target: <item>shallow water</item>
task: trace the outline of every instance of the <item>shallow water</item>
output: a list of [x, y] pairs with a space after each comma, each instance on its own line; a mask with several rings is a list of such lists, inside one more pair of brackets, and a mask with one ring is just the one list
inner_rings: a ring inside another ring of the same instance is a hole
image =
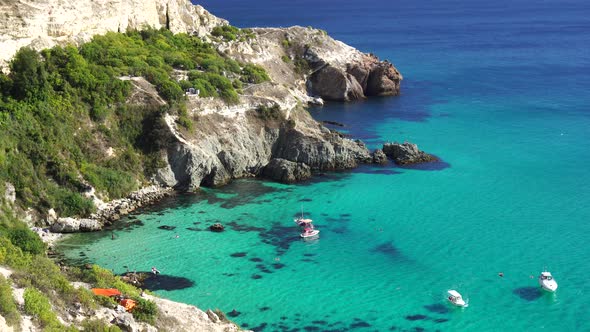
[[[156, 292], [163, 297], [240, 314], [231, 318], [245, 328], [267, 331], [417, 330], [470, 331], [590, 330], [588, 321], [590, 253], [585, 244], [590, 234], [590, 176], [585, 168], [590, 158], [590, 95], [585, 91], [590, 81], [590, 34], [589, 5], [581, 1], [507, 2], [453, 1], [442, 4], [368, 1], [310, 2], [256, 2], [269, 5], [263, 12], [242, 1], [233, 0], [221, 2], [205, 1], [203, 5], [239, 26], [266, 25], [313, 25], [326, 29], [332, 36], [391, 61], [405, 74], [401, 96], [346, 104], [333, 103], [310, 111], [318, 119], [344, 123], [342, 130], [365, 141], [372, 149], [389, 140], [411, 141], [445, 161], [416, 168], [365, 166], [351, 172], [330, 173], [298, 185], [285, 185], [256, 180], [239, 180], [223, 188], [173, 197], [124, 220], [115, 228], [116, 240], [111, 240], [111, 231], [75, 235], [60, 245], [70, 260], [95, 262], [119, 272], [156, 266], [164, 275], [187, 278], [194, 284], [161, 283]], [[293, 218], [303, 209], [322, 232], [316, 241], [300, 240]], [[560, 286], [555, 295], [539, 291], [536, 278], [545, 265], [552, 272]], [[449, 306], [444, 299], [447, 288], [458, 289], [471, 304], [465, 310]], [[224, 233], [211, 233], [206, 228], [215, 221], [227, 225]]]

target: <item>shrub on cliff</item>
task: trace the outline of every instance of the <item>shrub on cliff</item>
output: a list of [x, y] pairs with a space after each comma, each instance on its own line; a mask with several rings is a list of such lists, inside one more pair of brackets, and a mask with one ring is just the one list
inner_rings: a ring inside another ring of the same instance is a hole
[[8, 238], [10, 239], [11, 243], [20, 248], [24, 252], [32, 254], [40, 254], [44, 252], [46, 247], [42, 240], [40, 239], [38, 235], [27, 228], [18, 228], [14, 229], [8, 229]]
[[107, 192], [110, 199], [114, 199], [124, 197], [127, 193], [132, 191], [137, 188], [137, 184], [133, 176], [127, 172], [114, 170], [106, 167], [102, 167], [97, 165], [84, 163], [81, 168], [81, 172], [88, 181], [99, 191]]
[[242, 81], [249, 83], [253, 83], [256, 84], [271, 80], [264, 69], [256, 65], [246, 64], [242, 70]]
[[137, 305], [132, 312], [133, 315], [137, 320], [146, 322], [152, 324], [154, 324], [158, 311], [157, 305], [153, 301], [144, 299], [140, 297], [133, 298], [136, 301]]
[[278, 119], [281, 117], [281, 110], [279, 105], [278, 104], [274, 104], [271, 106], [261, 105], [256, 108], [256, 111], [258, 115], [258, 117], [265, 120]]
[[15, 327], [20, 325], [21, 317], [14, 299], [12, 294], [12, 290], [8, 281], [0, 273], [0, 315], [4, 317], [8, 325]]
[[45, 329], [58, 329], [63, 327], [57, 318], [57, 316], [51, 309], [51, 304], [45, 295], [35, 288], [30, 287], [25, 289], [24, 296], [24, 309], [26, 313], [30, 315]]

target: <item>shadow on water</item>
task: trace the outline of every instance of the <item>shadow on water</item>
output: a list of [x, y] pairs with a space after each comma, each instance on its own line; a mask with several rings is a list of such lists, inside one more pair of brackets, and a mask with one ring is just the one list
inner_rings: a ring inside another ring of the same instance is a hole
[[259, 233], [259, 238], [260, 236], [262, 242], [274, 246], [276, 249], [277, 255], [281, 255], [285, 253], [295, 241], [299, 240], [299, 236], [297, 232], [294, 232], [294, 228], [292, 227], [281, 226], [279, 223], [273, 223], [270, 228]]
[[143, 281], [144, 288], [153, 291], [164, 290], [168, 291], [186, 289], [194, 286], [195, 282], [187, 278], [163, 274], [153, 275], [152, 273], [142, 272], [150, 276]]
[[425, 320], [428, 319], [428, 316], [420, 314], [414, 314], [416, 315], [411, 315], [405, 316], [405, 319], [411, 321]]
[[528, 301], [533, 301], [538, 299], [542, 296], [542, 292], [540, 288], [538, 287], [521, 287], [513, 290], [513, 293], [518, 296], [522, 299]]
[[373, 175], [392, 175], [399, 174], [403, 173], [397, 170], [396, 169], [394, 163], [390, 161], [385, 165], [363, 165], [353, 170], [354, 173], [357, 173]]
[[403, 262], [407, 262], [408, 260], [400, 251], [397, 247], [394, 246], [392, 242], [389, 241], [376, 246], [370, 251], [383, 254], [397, 261]]
[[436, 156], [438, 159], [438, 161], [425, 163], [422, 163], [410, 165], [405, 166], [397, 165], [398, 168], [403, 169], [421, 170], [428, 171], [438, 171], [446, 169], [451, 167], [451, 164], [444, 161], [438, 157]]
[[444, 314], [446, 314], [450, 312], [450, 310], [447, 306], [439, 303], [435, 303], [437, 304], [425, 305], [424, 308], [433, 313]]

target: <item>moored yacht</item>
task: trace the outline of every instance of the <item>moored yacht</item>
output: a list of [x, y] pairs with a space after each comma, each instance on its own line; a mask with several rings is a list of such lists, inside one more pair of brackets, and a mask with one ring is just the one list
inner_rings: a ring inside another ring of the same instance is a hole
[[303, 228], [303, 232], [299, 235], [303, 238], [307, 238], [316, 236], [319, 234], [319, 230], [315, 229], [312, 223], [313, 221], [310, 219], [298, 219], [297, 218], [296, 223]]
[[556, 281], [555, 280], [552, 276], [550, 272], [546, 271], [542, 271], [538, 279], [539, 284], [543, 289], [551, 292], [555, 292], [558, 286]]

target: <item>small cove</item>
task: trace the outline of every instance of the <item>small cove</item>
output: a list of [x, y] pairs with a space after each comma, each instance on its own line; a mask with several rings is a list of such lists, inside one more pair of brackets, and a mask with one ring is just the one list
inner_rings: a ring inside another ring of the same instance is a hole
[[[329, 103], [326, 107], [309, 110], [316, 119], [339, 122], [345, 127], [333, 127], [365, 141], [372, 149], [387, 141], [409, 140], [443, 159], [444, 164], [421, 168], [403, 168], [392, 166], [362, 166], [350, 172], [328, 173], [301, 184], [287, 185], [249, 179], [236, 181], [225, 187], [171, 197], [121, 220], [112, 230], [97, 233], [76, 234], [59, 245], [69, 261], [96, 263], [120, 273], [130, 270], [147, 271], [154, 265], [165, 275], [190, 280], [177, 289], [162, 288], [155, 293], [174, 300], [240, 314], [231, 318], [243, 327], [260, 331], [376, 331], [401, 330], [482, 331], [547, 329], [553, 331], [586, 330], [590, 267], [587, 247], [590, 193], [585, 161], [590, 160], [590, 127], [589, 98], [584, 88], [590, 81], [588, 53], [580, 51], [589, 43], [587, 5], [581, 1], [536, 3], [521, 1], [494, 5], [482, 2], [453, 1], [449, 4], [397, 4], [394, 12], [389, 2], [371, 1], [361, 4], [343, 0], [336, 9], [328, 3], [313, 3], [323, 15], [309, 14], [309, 2], [269, 5], [270, 12], [264, 14], [237, 1], [216, 5], [207, 0], [203, 5], [239, 26], [300, 24], [317, 26], [349, 44], [391, 60], [405, 76], [401, 96], [346, 104]], [[313, 218], [321, 232], [317, 241], [302, 241], [292, 220], [303, 208], [307, 216]], [[555, 295], [539, 292], [534, 278], [547, 265], [561, 286]], [[444, 292], [452, 287], [469, 299], [470, 307], [463, 310], [447, 306]], [[227, 227], [224, 233], [210, 233], [208, 226], [219, 221]], [[551, 79], [547, 80], [547, 68], [551, 68]]]

